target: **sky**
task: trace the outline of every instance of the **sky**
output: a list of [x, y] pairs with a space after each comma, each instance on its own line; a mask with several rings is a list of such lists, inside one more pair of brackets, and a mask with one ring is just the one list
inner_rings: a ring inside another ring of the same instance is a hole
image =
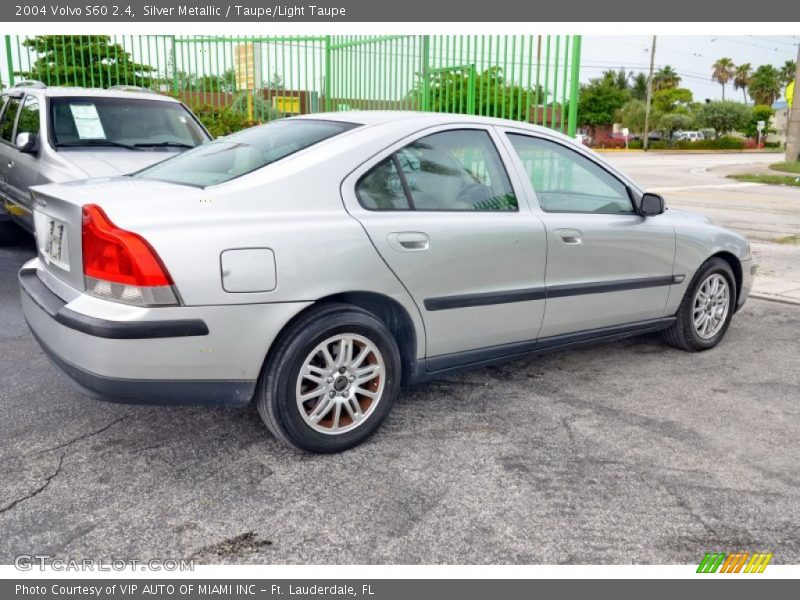
[[[695, 100], [721, 99], [721, 85], [711, 80], [712, 66], [717, 59], [724, 57], [731, 58], [735, 64], [751, 63], [754, 69], [763, 64], [771, 64], [779, 68], [786, 60], [796, 60], [800, 35], [794, 36], [657, 36], [654, 68], [671, 65], [683, 78], [681, 86], [692, 90]], [[581, 56], [581, 81], [585, 82], [606, 70], [624, 67], [629, 70], [648, 72], [652, 36], [590, 36], [583, 36]], [[730, 83], [726, 88], [726, 99], [742, 100], [742, 92], [733, 90]]]

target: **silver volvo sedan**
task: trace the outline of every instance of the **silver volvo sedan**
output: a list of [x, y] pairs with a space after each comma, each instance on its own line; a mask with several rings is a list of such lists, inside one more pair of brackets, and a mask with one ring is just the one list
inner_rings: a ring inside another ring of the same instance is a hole
[[23, 307], [29, 326], [49, 357], [87, 394], [123, 402], [244, 406], [254, 399], [266, 426], [282, 441], [313, 452], [337, 452], [358, 444], [381, 426], [403, 384], [575, 344], [661, 330], [667, 343], [687, 351], [709, 350], [723, 338], [734, 312], [746, 302], [754, 268], [747, 240], [701, 216], [665, 207], [662, 197], [647, 192], [582, 145], [548, 129], [497, 119], [422, 113], [350, 112], [285, 119], [211, 142], [132, 175], [34, 187], [37, 256], [20, 271]]

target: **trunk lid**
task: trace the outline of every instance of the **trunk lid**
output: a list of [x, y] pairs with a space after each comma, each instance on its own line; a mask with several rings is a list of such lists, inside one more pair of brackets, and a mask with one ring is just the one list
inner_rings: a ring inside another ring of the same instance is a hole
[[166, 211], [183, 197], [194, 201], [203, 190], [164, 182], [126, 177], [110, 177], [31, 187], [33, 199], [35, 234], [38, 255], [43, 266], [49, 273], [76, 290], [84, 290], [82, 250], [82, 207], [86, 204], [98, 204], [119, 227], [126, 228], [127, 215], [137, 213], [138, 220]]

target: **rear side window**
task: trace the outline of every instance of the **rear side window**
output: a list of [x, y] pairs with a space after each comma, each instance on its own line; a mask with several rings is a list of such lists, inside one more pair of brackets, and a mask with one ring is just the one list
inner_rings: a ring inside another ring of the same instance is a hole
[[3, 115], [0, 136], [4, 140], [13, 144], [13, 134], [16, 117], [20, 103], [19, 98], [9, 98]]
[[352, 123], [317, 120], [290, 120], [286, 119], [243, 131], [214, 141], [138, 172], [134, 177], [157, 180], [202, 187], [220, 184], [254, 171], [311, 146], [358, 126]]
[[488, 133], [483, 130], [461, 129], [437, 133], [416, 140], [377, 165], [360, 179], [356, 191], [361, 205], [370, 210], [397, 210], [412, 209], [422, 211], [517, 211], [517, 201], [501, 159]]

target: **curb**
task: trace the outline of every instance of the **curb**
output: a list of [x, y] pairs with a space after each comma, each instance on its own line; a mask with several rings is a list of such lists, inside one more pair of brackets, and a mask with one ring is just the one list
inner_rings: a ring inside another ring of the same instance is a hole
[[789, 305], [800, 306], [800, 299], [797, 299], [756, 292], [751, 291], [747, 298], [753, 298], [755, 299], [769, 301]]

